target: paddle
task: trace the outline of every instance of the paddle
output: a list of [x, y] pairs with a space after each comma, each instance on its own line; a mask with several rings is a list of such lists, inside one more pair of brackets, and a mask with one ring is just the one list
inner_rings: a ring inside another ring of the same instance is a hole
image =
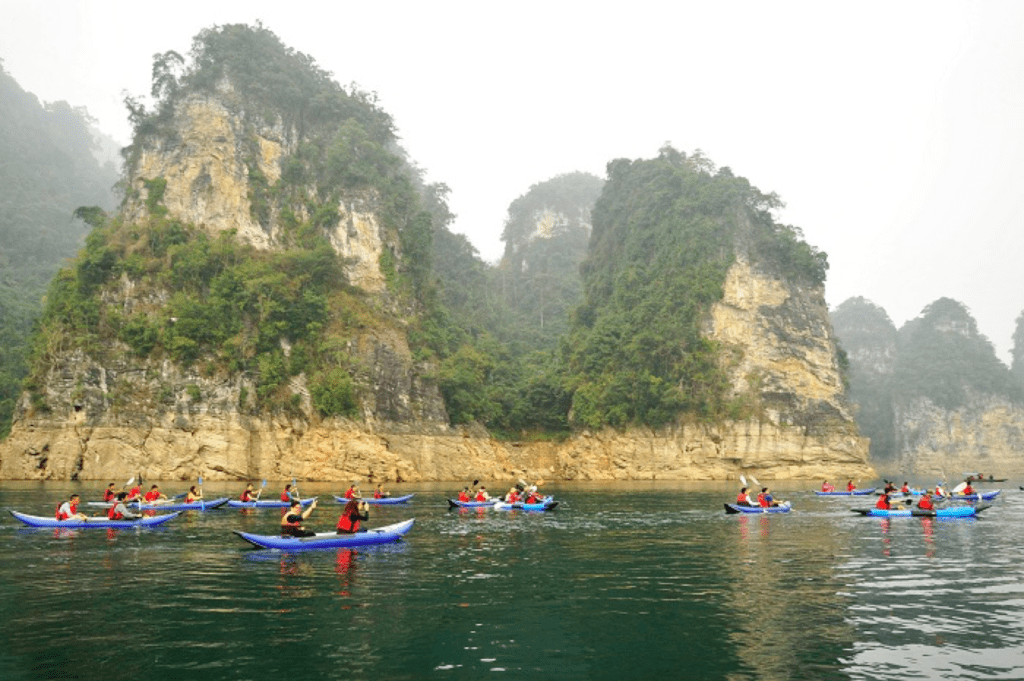
[[257, 492], [256, 496], [256, 500], [259, 500], [259, 498], [263, 490], [266, 486], [267, 485], [267, 481], [268, 480], [264, 479], [262, 481], [260, 490]]

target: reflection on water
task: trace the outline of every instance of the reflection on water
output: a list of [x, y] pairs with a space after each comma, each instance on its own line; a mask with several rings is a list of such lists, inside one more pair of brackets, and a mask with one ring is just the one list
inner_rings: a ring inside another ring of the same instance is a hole
[[[8, 520], [0, 524], [0, 614], [9, 627], [0, 654], [0, 678], [120, 678], [136, 676], [254, 679], [282, 675], [323, 678], [458, 679], [498, 672], [517, 678], [613, 679], [650, 677], [720, 679], [903, 679], [1024, 678], [1024, 630], [1018, 615], [1024, 602], [1021, 524], [1024, 494], [1009, 494], [978, 520], [860, 518], [848, 511], [859, 500], [815, 497], [807, 487], [777, 485], [797, 510], [789, 514], [726, 516], [720, 503], [736, 494], [730, 485], [639, 483], [627, 485], [567, 485], [553, 490], [564, 502], [552, 513], [497, 512], [490, 509], [446, 509], [447, 486], [418, 486], [413, 504], [374, 508], [371, 526], [416, 517], [416, 526], [403, 543], [293, 554], [251, 549], [231, 531], [276, 532], [279, 510], [231, 509], [189, 514], [150, 530], [27, 530]], [[71, 491], [92, 495], [88, 484], [0, 484], [0, 506], [42, 513]], [[318, 530], [333, 527], [339, 510], [320, 507], [307, 523]], [[338, 493], [332, 486], [303, 483], [306, 494]], [[206, 484], [208, 493], [236, 494], [232, 487]]]

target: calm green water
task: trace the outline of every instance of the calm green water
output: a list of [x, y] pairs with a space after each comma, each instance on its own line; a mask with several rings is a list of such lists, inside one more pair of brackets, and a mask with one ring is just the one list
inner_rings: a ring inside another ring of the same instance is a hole
[[[416, 517], [417, 524], [402, 544], [290, 555], [250, 550], [230, 530], [276, 531], [279, 510], [190, 512], [160, 529], [121, 531], [26, 530], [6, 513], [0, 523], [0, 617], [6, 632], [0, 643], [0, 679], [372, 679], [463, 679], [472, 677], [550, 679], [846, 679], [1024, 679], [1024, 494], [1013, 481], [980, 520], [874, 519], [855, 516], [847, 510], [865, 501], [815, 497], [808, 486], [779, 485], [798, 510], [786, 516], [726, 516], [721, 503], [736, 494], [732, 484], [548, 485], [563, 503], [555, 513], [448, 511], [443, 499], [456, 485], [409, 485], [395, 491], [418, 493], [412, 504], [371, 510], [371, 526]], [[103, 486], [86, 483], [5, 483], [0, 486], [0, 506], [46, 515], [72, 490], [95, 499]], [[329, 497], [342, 486], [306, 483], [300, 492], [324, 495], [309, 524], [324, 530], [334, 526], [340, 507]], [[239, 492], [238, 485], [206, 484], [207, 497]], [[165, 492], [188, 487], [164, 483]]]

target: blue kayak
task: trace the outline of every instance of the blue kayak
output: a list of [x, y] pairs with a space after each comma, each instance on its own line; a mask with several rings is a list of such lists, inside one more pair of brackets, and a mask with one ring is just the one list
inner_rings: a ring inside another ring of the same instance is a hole
[[[287, 508], [291, 506], [290, 502], [278, 500], [259, 500], [246, 502], [236, 499], [232, 499], [227, 502], [229, 506], [241, 508]], [[299, 500], [304, 507], [312, 502], [317, 498], [315, 497]]]
[[511, 502], [513, 503], [498, 501], [492, 507], [498, 510], [515, 510], [540, 511], [547, 511], [555, 509], [558, 506], [559, 502], [547, 497], [544, 501], [535, 503], [517, 502]]
[[[412, 499], [415, 495], [415, 493], [402, 496], [375, 498], [371, 497], [367, 498], [359, 498], [359, 500], [371, 505], [384, 505], [405, 503]], [[335, 496], [334, 497], [337, 502], [343, 504], [347, 503], [350, 499], [342, 496]]]
[[876, 517], [925, 517], [956, 518], [973, 517], [990, 506], [986, 505], [974, 506], [967, 505], [929, 510], [920, 509], [915, 507], [888, 510], [875, 508], [865, 509], [850, 509], [855, 513], [865, 516]]
[[448, 503], [450, 508], [477, 508], [492, 507], [497, 503], [497, 499], [493, 499], [485, 501], [471, 501], [465, 502], [449, 498]]
[[132, 505], [132, 508], [139, 508], [142, 510], [158, 510], [177, 511], [192, 510], [207, 511], [225, 506], [230, 501], [229, 497], [207, 500], [201, 500], [193, 502], [184, 502], [144, 503], [140, 505]]
[[335, 532], [318, 533], [309, 537], [295, 537], [276, 535], [259, 535], [235, 530], [234, 533], [246, 541], [260, 548], [288, 551], [298, 551], [339, 548], [396, 542], [413, 527], [414, 518], [403, 522], [351, 534], [339, 534]]
[[31, 527], [50, 528], [117, 528], [150, 527], [162, 524], [180, 515], [180, 511], [171, 513], [144, 517], [136, 519], [124, 520], [111, 520], [106, 517], [90, 517], [85, 520], [76, 519], [58, 520], [54, 517], [38, 516], [30, 515], [11, 510], [10, 512], [13, 517]]
[[788, 513], [791, 509], [789, 502], [785, 502], [777, 506], [762, 507], [758, 506], [744, 506], [732, 503], [724, 503], [726, 513], [733, 514], [743, 513], [748, 514], [781, 513]]
[[982, 500], [988, 501], [993, 499], [1000, 494], [1001, 490], [994, 490], [994, 491], [970, 494], [966, 494], [950, 493], [946, 498], [950, 500], [979, 501]]
[[852, 491], [845, 491], [847, 490], [827, 492], [817, 491], [814, 493], [821, 496], [853, 496], [868, 495], [874, 493], [876, 488], [868, 488], [866, 489], [856, 489]]

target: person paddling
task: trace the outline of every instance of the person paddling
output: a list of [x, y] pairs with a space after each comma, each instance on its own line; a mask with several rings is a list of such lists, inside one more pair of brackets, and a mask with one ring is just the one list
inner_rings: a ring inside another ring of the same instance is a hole
[[381, 482], [376, 485], [374, 493], [374, 498], [377, 499], [387, 498], [390, 497], [390, 492], [384, 490]]
[[301, 502], [297, 500], [293, 500], [288, 511], [282, 515], [281, 522], [281, 535], [288, 536], [301, 537], [314, 536], [315, 532], [311, 531], [304, 527], [302, 523], [308, 518], [318, 503], [314, 500], [307, 508], [303, 509]]
[[161, 493], [157, 484], [153, 484], [150, 490], [145, 494], [144, 499], [147, 502], [151, 503], [155, 502], [159, 500], [167, 500], [167, 496]]
[[911, 494], [911, 491], [909, 487], [908, 481], [905, 481], [902, 486], [900, 490], [901, 494], [907, 495]]
[[927, 491], [924, 491], [919, 500], [917, 504], [917, 508], [923, 510], [928, 510], [930, 511], [935, 509], [931, 496]]
[[736, 498], [736, 505], [743, 506], [752, 506], [755, 504], [752, 503], [748, 494], [748, 487], [742, 487]]
[[63, 502], [57, 509], [55, 516], [58, 521], [66, 520], [87, 520], [87, 515], [76, 512], [80, 501], [80, 496], [77, 494], [71, 494], [68, 501]]
[[292, 486], [289, 482], [284, 488], [279, 499], [284, 502], [296, 502], [299, 500], [294, 497], [291, 490]]
[[353, 534], [359, 532], [366, 532], [366, 528], [360, 528], [360, 521], [369, 521], [368, 503], [354, 499], [350, 499], [346, 504], [339, 518], [336, 528], [337, 534]]
[[193, 503], [202, 500], [202, 492], [194, 485], [190, 487], [190, 488], [185, 498], [185, 503]]
[[848, 481], [847, 486], [847, 491], [849, 492], [853, 492], [856, 488], [855, 484], [854, 483], [852, 479]]
[[241, 502], [254, 502], [258, 500], [258, 494], [254, 494], [253, 483], [248, 483], [239, 498]]
[[141, 515], [133, 513], [126, 507], [125, 502], [129, 497], [128, 493], [122, 491], [118, 493], [115, 502], [108, 511], [108, 519], [113, 520], [130, 520], [142, 517]]
[[490, 498], [484, 486], [481, 486], [475, 497], [475, 501], [480, 502], [484, 502], [489, 500]]
[[110, 482], [103, 494], [103, 501], [108, 503], [113, 502], [116, 498], [117, 493], [115, 489], [115, 482]]
[[822, 484], [821, 491], [825, 493], [830, 493], [835, 491], [835, 486], [831, 484], [826, 480]]
[[459, 492], [458, 497], [458, 501], [463, 502], [467, 502], [471, 501], [470, 491], [468, 486], [463, 488], [463, 490]]
[[344, 498], [351, 500], [361, 498], [361, 493], [357, 486], [355, 482], [353, 482], [344, 494]]
[[966, 496], [975, 494], [976, 492], [968, 481], [965, 486], [961, 492], [961, 494]]
[[881, 495], [876, 503], [876, 509], [883, 510], [891, 510], [892, 508], [888, 492], [886, 492]]

